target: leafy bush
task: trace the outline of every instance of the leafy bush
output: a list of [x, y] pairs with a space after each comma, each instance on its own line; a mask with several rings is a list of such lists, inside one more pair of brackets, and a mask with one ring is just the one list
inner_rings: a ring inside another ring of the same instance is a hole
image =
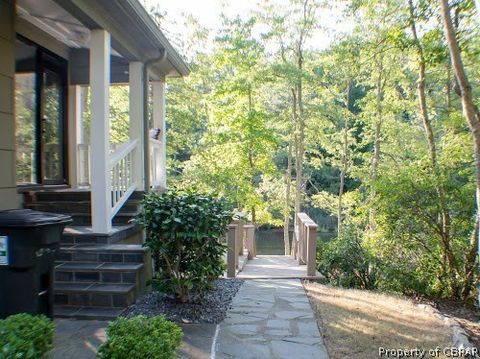
[[52, 349], [55, 327], [52, 321], [44, 315], [33, 316], [25, 313], [8, 316], [5, 320], [0, 320], [0, 358], [8, 359], [12, 358], [33, 359], [40, 358], [45, 355], [48, 351]]
[[153, 358], [160, 359], [167, 359], [174, 358], [175, 354], [181, 343], [182, 333], [180, 327], [160, 316], [148, 318], [144, 316], [139, 316], [128, 319], [121, 317], [110, 323], [107, 329], [107, 341], [100, 346], [98, 354], [98, 358], [133, 359]]
[[[446, 203], [450, 218], [448, 232], [444, 232], [435, 178], [425, 161], [413, 162], [377, 180], [375, 188], [377, 196], [374, 206], [376, 215], [377, 233], [369, 243], [370, 253], [383, 262], [387, 270], [382, 270], [381, 287], [400, 291], [405, 293], [414, 292], [432, 296], [456, 298], [463, 300], [474, 299], [476, 290], [477, 266], [472, 255], [470, 263], [472, 272], [469, 277], [469, 254], [472, 250], [471, 243], [472, 236], [476, 235], [473, 230], [474, 221], [471, 214], [475, 212], [475, 190], [470, 169], [466, 171], [464, 163], [456, 163], [450, 158], [445, 161], [445, 171], [456, 175], [444, 176], [440, 178], [445, 189]], [[448, 253], [452, 254], [453, 262], [447, 261]], [[453, 152], [449, 157], [456, 158]]]
[[317, 253], [317, 268], [326, 278], [331, 284], [351, 288], [374, 289], [376, 285], [376, 272], [373, 264], [374, 260], [362, 246], [359, 234], [353, 226], [346, 226], [339, 238], [319, 246]]
[[145, 245], [151, 248], [155, 266], [155, 272], [153, 283], [159, 290], [173, 293], [183, 302], [191, 302], [210, 289], [217, 278], [222, 275], [225, 269], [223, 257], [227, 247], [218, 240], [225, 234], [229, 224], [232, 220], [233, 214], [230, 206], [225, 200], [191, 191], [178, 192], [174, 190], [163, 193], [153, 193], [146, 196], [142, 202], [142, 210], [136, 221], [145, 227], [147, 236]]

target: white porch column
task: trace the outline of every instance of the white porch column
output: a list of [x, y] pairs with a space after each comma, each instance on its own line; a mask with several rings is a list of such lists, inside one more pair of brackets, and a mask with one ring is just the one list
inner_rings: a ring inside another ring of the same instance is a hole
[[111, 184], [109, 162], [109, 122], [109, 97], [110, 75], [110, 34], [106, 31], [101, 29], [91, 30], [90, 53], [90, 72], [91, 98], [91, 201], [92, 224], [93, 231], [97, 233], [108, 233], [111, 229]]
[[79, 165], [78, 150], [78, 144], [81, 143], [81, 135], [82, 131], [81, 126], [81, 118], [82, 114], [81, 101], [81, 90], [79, 85], [70, 85], [68, 92], [68, 175], [69, 183], [72, 188], [78, 188]]
[[138, 189], [144, 189], [143, 150], [143, 71], [143, 64], [140, 62], [129, 62], [129, 109], [130, 125], [129, 130], [130, 140], [138, 139], [138, 146], [134, 153], [133, 172], [134, 180]]
[[159, 162], [155, 165], [159, 167], [160, 177], [160, 186], [166, 189], [166, 136], [165, 113], [166, 106], [165, 99], [165, 81], [153, 81], [152, 84], [153, 114], [153, 124], [154, 128], [159, 128], [161, 131], [160, 135], [161, 147], [161, 152]]

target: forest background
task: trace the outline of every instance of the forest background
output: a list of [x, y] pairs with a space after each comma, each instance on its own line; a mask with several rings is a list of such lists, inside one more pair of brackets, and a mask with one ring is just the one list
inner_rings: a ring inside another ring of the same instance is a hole
[[[169, 80], [167, 87], [168, 186], [193, 188], [228, 198], [259, 227], [284, 227], [284, 252], [289, 253], [294, 213], [305, 212], [319, 225], [318, 268], [331, 283], [349, 287], [413, 293], [471, 301], [475, 298], [478, 279], [478, 220], [476, 200], [480, 162], [480, 118], [477, 107], [480, 90], [480, 18], [473, 0], [438, 1], [424, 0], [355, 0], [347, 1], [290, 0], [282, 2], [262, 1], [254, 11], [234, 17], [222, 15], [222, 27], [214, 31], [205, 28], [191, 15], [173, 19], [156, 6], [148, 9], [169, 38], [187, 59], [191, 72], [187, 78]], [[111, 91], [112, 141], [120, 144], [128, 137], [128, 87], [119, 87]], [[330, 36], [328, 46], [312, 46], [312, 34], [321, 27], [326, 13], [338, 18], [326, 30]], [[188, 31], [183, 33], [170, 32], [172, 21], [183, 22]]]

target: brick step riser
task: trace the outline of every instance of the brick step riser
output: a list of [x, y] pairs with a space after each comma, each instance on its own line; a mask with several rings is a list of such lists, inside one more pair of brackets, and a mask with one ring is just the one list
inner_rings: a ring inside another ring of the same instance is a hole
[[120, 283], [129, 284], [141, 283], [140, 271], [90, 271], [86, 272], [76, 271], [71, 271], [55, 270], [55, 282], [72, 283], [85, 283], [122, 284]]
[[78, 306], [91, 307], [126, 307], [134, 303], [135, 299], [135, 292], [133, 291], [126, 294], [121, 293], [121, 294], [112, 293], [106, 294], [102, 293], [78, 292], [60, 292], [56, 291], [54, 295], [54, 303], [57, 305]]
[[121, 236], [120, 235], [116, 236], [89, 235], [63, 235], [60, 240], [60, 245], [66, 247], [77, 245], [101, 245], [114, 244], [133, 237], [137, 235], [141, 232], [141, 228], [135, 228], [129, 231], [127, 235]]
[[[114, 308], [96, 307], [87, 309], [87, 313], [80, 311], [81, 307], [67, 306], [54, 306], [54, 316], [58, 318], [78, 319], [89, 320], [102, 320], [109, 321], [114, 320], [127, 308]], [[114, 310], [113, 312], [109, 311], [110, 309]], [[104, 310], [108, 310], [107, 314]]]
[[[79, 213], [89, 215], [91, 210], [91, 206], [90, 203], [67, 202], [45, 203], [34, 203], [26, 204], [25, 207], [29, 209], [48, 212], [52, 212], [66, 214], [72, 214]], [[138, 212], [140, 204], [136, 203], [131, 203], [130, 204], [128, 200], [121, 208], [118, 213], [134, 213]]]
[[[92, 225], [91, 216], [90, 214], [83, 214], [81, 215], [71, 215], [73, 222], [69, 225], [74, 226], [90, 226]], [[112, 220], [112, 224], [130, 224], [134, 216], [132, 215], [126, 215], [124, 214], [120, 216], [116, 215]]]
[[[74, 191], [66, 192], [57, 192], [51, 191], [53, 192], [37, 192], [34, 201], [37, 202], [54, 202], [59, 201], [57, 202], [66, 201], [72, 202], [85, 201], [90, 201], [91, 199], [90, 192], [84, 191], [86, 192], [72, 192]], [[128, 198], [134, 200], [142, 200], [144, 196], [144, 193], [140, 191], [136, 191]]]
[[79, 244], [84, 245], [91, 245], [100, 244], [98, 245], [107, 244], [113, 244], [119, 241], [121, 239], [117, 240], [111, 240], [110, 238], [106, 237], [95, 237], [85, 238], [79, 237], [65, 236], [61, 238], [60, 243], [61, 246], [70, 246]]
[[101, 263], [105, 262], [114, 263], [144, 263], [144, 252], [123, 252], [119, 251], [111, 252], [91, 252], [77, 251], [69, 249], [69, 250], [60, 249], [58, 260], [68, 262], [90, 262]]

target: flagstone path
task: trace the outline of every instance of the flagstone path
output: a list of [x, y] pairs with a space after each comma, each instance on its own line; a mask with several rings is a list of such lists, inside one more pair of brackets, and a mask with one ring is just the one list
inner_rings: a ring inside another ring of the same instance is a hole
[[328, 355], [321, 335], [307, 297], [299, 279], [256, 279], [246, 281], [235, 297], [225, 320], [219, 324], [218, 336], [215, 338], [214, 351], [211, 358], [230, 358], [247, 359], [254, 358], [301, 359], [305, 358], [328, 359]]

